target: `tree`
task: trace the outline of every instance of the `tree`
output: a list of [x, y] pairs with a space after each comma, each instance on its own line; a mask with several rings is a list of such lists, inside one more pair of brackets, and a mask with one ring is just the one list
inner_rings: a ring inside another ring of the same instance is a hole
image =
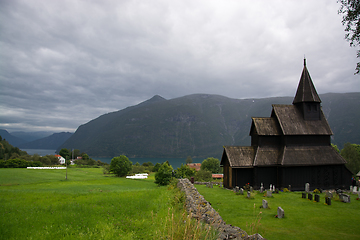
[[194, 179], [196, 181], [203, 182], [207, 182], [212, 180], [212, 174], [211, 172], [207, 170], [202, 169], [197, 172], [196, 173]]
[[[345, 30], [346, 34], [345, 35], [345, 39], [350, 42], [350, 47], [355, 47], [360, 45], [360, 1], [358, 0], [339, 0], [337, 1], [341, 3], [341, 6], [338, 12], [339, 14], [343, 14], [342, 24], [346, 26]], [[354, 74], [359, 74], [360, 70], [360, 62], [358, 62]], [[357, 53], [357, 58], [360, 58], [360, 50], [358, 50]]]
[[346, 143], [341, 151], [341, 156], [347, 161], [346, 165], [349, 170], [354, 174], [355, 174], [360, 171], [360, 145], [356, 144], [354, 144]]
[[201, 168], [201, 170], [207, 170], [211, 172], [212, 173], [219, 173], [221, 170], [220, 165], [220, 161], [218, 159], [210, 157], [210, 158], [205, 159], [202, 163]]
[[159, 169], [155, 175], [155, 183], [162, 186], [167, 185], [169, 184], [172, 178], [172, 174], [173, 168], [166, 162], [164, 162]]
[[156, 172], [160, 169], [161, 165], [160, 163], [156, 163], [152, 170], [154, 172]]
[[179, 168], [177, 168], [176, 173], [176, 177], [179, 178], [189, 178], [194, 176], [196, 172], [196, 170], [191, 168], [187, 165], [181, 164], [181, 167]]
[[340, 152], [340, 151], [337, 145], [331, 143], [331, 145], [339, 154]]
[[132, 163], [126, 156], [122, 155], [118, 157], [114, 157], [111, 161], [110, 166], [110, 172], [115, 174], [116, 176], [121, 177], [126, 176], [132, 169]]
[[192, 156], [188, 156], [186, 160], [186, 164], [192, 163], [193, 161], [191, 157]]
[[70, 163], [70, 161], [67, 161], [70, 159], [71, 153], [69, 149], [63, 148], [62, 148], [59, 153], [59, 155], [61, 155], [65, 160], [66, 165], [69, 165]]

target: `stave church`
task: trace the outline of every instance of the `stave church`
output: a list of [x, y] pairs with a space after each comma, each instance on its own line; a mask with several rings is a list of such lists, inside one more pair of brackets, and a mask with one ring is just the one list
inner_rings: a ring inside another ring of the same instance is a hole
[[310, 183], [311, 189], [319, 188], [326, 189], [347, 188], [351, 183], [351, 173], [345, 166], [346, 161], [341, 156], [331, 145], [331, 139], [332, 131], [321, 108], [321, 102], [309, 73], [304, 58], [304, 66], [295, 96], [292, 105], [272, 105], [271, 117], [253, 117], [250, 130], [251, 146], [224, 146], [220, 165], [223, 167], [224, 178], [223, 183], [226, 188], [242, 187], [249, 183], [255, 189], [259, 189], [262, 183], [266, 189], [271, 183], [280, 189], [291, 186], [291, 190], [304, 190], [306, 183]]

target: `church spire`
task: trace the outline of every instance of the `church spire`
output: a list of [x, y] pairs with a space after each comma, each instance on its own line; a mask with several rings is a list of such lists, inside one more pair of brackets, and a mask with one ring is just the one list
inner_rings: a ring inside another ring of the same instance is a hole
[[308, 102], [312, 102], [321, 103], [321, 101], [318, 95], [311, 78], [306, 66], [306, 60], [304, 57], [304, 66], [300, 80], [297, 91], [295, 97], [293, 101], [293, 104]]

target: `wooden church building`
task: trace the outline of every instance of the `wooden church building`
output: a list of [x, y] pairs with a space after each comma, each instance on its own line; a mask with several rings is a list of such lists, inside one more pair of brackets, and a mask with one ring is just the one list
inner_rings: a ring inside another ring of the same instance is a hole
[[295, 97], [291, 105], [272, 105], [271, 117], [253, 117], [250, 131], [251, 141], [251, 146], [224, 146], [223, 155], [220, 163], [223, 168], [224, 176], [223, 183], [226, 188], [242, 187], [248, 183], [256, 189], [260, 188], [261, 182], [266, 189], [271, 184], [275, 184], [276, 188], [287, 188], [290, 184], [292, 190], [304, 190], [306, 183], [310, 183], [311, 189], [320, 188], [324, 189], [347, 188], [351, 183], [351, 173], [345, 166], [346, 161], [341, 156], [331, 145], [331, 139], [332, 131], [323, 113], [320, 105], [321, 101], [314, 86], [306, 66], [306, 60], [304, 60], [304, 67]]

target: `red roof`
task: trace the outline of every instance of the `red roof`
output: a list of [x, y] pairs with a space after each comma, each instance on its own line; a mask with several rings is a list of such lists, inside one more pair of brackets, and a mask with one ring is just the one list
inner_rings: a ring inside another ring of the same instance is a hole
[[193, 168], [197, 171], [199, 171], [201, 167], [201, 163], [189, 163], [185, 165], [190, 166], [188, 167]]
[[212, 178], [223, 178], [223, 174], [212, 174]]

